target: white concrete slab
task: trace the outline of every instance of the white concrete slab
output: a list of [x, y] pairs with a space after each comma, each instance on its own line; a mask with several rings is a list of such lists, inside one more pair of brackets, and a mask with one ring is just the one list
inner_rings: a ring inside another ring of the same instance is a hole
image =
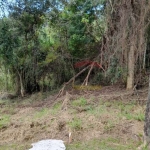
[[46, 139], [48, 140], [43, 140], [36, 143], [33, 143], [32, 146], [34, 146], [30, 149], [28, 150], [66, 150], [66, 148], [62, 140], [56, 140]]

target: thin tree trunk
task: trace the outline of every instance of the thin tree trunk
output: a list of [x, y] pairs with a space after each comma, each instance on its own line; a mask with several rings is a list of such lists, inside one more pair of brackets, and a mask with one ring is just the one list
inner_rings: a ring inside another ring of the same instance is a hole
[[16, 83], [15, 82], [16, 86], [16, 93], [15, 91], [16, 95], [20, 95], [21, 93], [20, 88], [21, 90], [20, 83], [20, 79], [18, 73], [16, 76], [16, 81], [15, 79]]
[[145, 138], [144, 141], [145, 139], [145, 144], [148, 145], [148, 149], [150, 149], [150, 75], [149, 78], [149, 86], [148, 95], [148, 99], [146, 108], [145, 119], [144, 132]]
[[[146, 59], [146, 55], [147, 47], [145, 43], [144, 46], [144, 50], [143, 63], [143, 69], [145, 69]], [[146, 43], [147, 43], [147, 42], [146, 41]]]
[[20, 80], [21, 92], [21, 96], [24, 97], [24, 92], [25, 94], [24, 90], [25, 92], [24, 88], [22, 78], [21, 74], [19, 74]]
[[23, 82], [21, 74], [18, 72], [18, 73], [20, 80], [20, 84], [21, 90], [20, 88], [21, 92], [21, 96], [24, 97], [25, 91], [23, 84]]
[[5, 83], [5, 87], [7, 93], [8, 91], [8, 81], [9, 83], [8, 78], [8, 71], [5, 67], [5, 78], [6, 76]]
[[131, 45], [128, 55], [128, 69], [127, 84], [127, 89], [133, 89], [134, 83], [134, 72], [135, 64], [134, 47], [135, 46]]

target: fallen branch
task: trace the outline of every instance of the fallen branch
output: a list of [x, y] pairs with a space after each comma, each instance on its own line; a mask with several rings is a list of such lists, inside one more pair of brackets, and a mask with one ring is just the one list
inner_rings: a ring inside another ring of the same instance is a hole
[[94, 64], [95, 63], [92, 63], [91, 67], [84, 81], [82, 85], [85, 85], [83, 84], [87, 85], [88, 83], [89, 76], [93, 68]]
[[73, 81], [75, 81], [73, 80], [77, 77], [89, 68], [91, 65], [88, 66], [83, 69], [73, 77], [67, 82], [66, 83], [65, 82], [63, 86], [56, 97], [55, 97], [54, 101], [55, 100], [63, 94], [65, 87]]

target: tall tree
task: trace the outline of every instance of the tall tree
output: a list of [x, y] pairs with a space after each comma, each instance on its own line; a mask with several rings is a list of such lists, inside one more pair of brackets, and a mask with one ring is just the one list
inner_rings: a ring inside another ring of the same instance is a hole
[[[128, 0], [118, 0], [114, 1], [111, 0], [107, 1], [106, 14], [108, 29], [106, 35], [106, 42], [107, 48], [105, 52], [103, 54], [103, 58], [104, 56], [106, 60], [109, 68], [113, 62], [116, 58], [119, 63], [116, 65], [122, 70], [122, 74], [125, 74], [126, 80], [126, 85], [127, 89], [132, 89], [134, 85], [138, 83], [135, 78], [139, 73], [139, 76], [143, 69], [144, 56], [146, 48], [146, 36], [145, 32], [147, 25], [147, 21], [146, 23], [148, 12], [149, 14], [149, 5], [150, 1], [144, 0], [140, 1]], [[142, 78], [142, 75], [137, 78], [139, 78], [138, 80]]]
[[[82, 58], [82, 59], [86, 57], [97, 55], [99, 51], [99, 47], [95, 47], [100, 40], [100, 38], [97, 38], [98, 32], [98, 26], [99, 28], [99, 32], [100, 34], [103, 29], [103, 25], [99, 26], [100, 24], [99, 22], [100, 18], [98, 15], [99, 9], [102, 4], [101, 2], [92, 1], [88, 0], [76, 0], [74, 1], [62, 1], [63, 9], [59, 10], [58, 9], [59, 13], [54, 21], [54, 25], [58, 27], [60, 39], [63, 44], [62, 44], [63, 49], [65, 49], [73, 56], [77, 58]], [[102, 16], [101, 19], [102, 21]]]
[[[48, 0], [43, 1], [41, 0], [33, 1], [35, 0], [20, 0], [22, 1], [17, 1], [11, 5], [9, 6], [10, 10], [9, 19], [6, 18], [6, 20], [11, 20], [12, 22], [7, 22], [7, 26], [8, 26], [9, 23], [9, 27], [6, 26], [3, 19], [1, 23], [5, 26], [1, 28], [1, 34], [3, 34], [1, 37], [1, 52], [5, 51], [2, 56], [5, 61], [11, 61], [10, 66], [11, 66], [11, 70], [16, 77], [16, 81], [18, 86], [17, 92], [22, 94], [23, 96], [25, 92], [30, 93], [35, 92], [33, 91], [39, 90], [39, 86], [37, 81], [38, 77], [38, 63], [44, 59], [45, 59], [45, 57], [41, 58], [41, 53], [39, 47], [38, 30], [43, 24], [45, 13], [49, 8], [50, 4]], [[8, 36], [9, 41], [5, 38], [7, 34], [12, 34], [12, 36]], [[10, 58], [6, 59], [7, 58], [9, 53], [11, 53]], [[11, 41], [16, 39], [17, 37], [17, 41]], [[18, 45], [15, 48], [14, 45]], [[4, 32], [5, 30], [6, 34]]]
[[145, 138], [144, 136], [145, 140], [145, 145], [148, 144], [148, 148], [150, 149], [150, 76], [149, 79], [149, 84], [148, 95], [148, 99], [146, 107], [145, 119], [144, 132], [145, 136], [144, 134]]

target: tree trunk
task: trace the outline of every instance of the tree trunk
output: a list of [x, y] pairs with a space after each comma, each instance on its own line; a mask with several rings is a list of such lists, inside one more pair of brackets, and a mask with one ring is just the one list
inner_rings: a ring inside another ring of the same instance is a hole
[[19, 78], [20, 88], [20, 93], [22, 97], [24, 97], [25, 91], [23, 83], [22, 74], [21, 72], [20, 74], [18, 70], [17, 70]]
[[9, 83], [8, 78], [8, 71], [5, 67], [5, 78], [6, 76], [5, 83], [5, 89], [7, 93], [8, 91], [8, 81]]
[[22, 79], [22, 77], [19, 73], [20, 80], [21, 90], [21, 96], [24, 97], [25, 92]]
[[148, 99], [146, 108], [145, 119], [144, 132], [145, 138], [144, 136], [145, 140], [144, 138], [146, 145], [148, 145], [148, 149], [150, 149], [150, 76], [149, 78], [149, 86], [148, 95]]
[[16, 81], [15, 79], [16, 83], [16, 92], [15, 93], [17, 96], [21, 94], [20, 88], [21, 89], [20, 83], [20, 79], [18, 73], [16, 76]]
[[133, 89], [134, 83], [134, 72], [135, 64], [134, 47], [135, 46], [131, 45], [128, 55], [128, 69], [127, 84], [127, 89]]

